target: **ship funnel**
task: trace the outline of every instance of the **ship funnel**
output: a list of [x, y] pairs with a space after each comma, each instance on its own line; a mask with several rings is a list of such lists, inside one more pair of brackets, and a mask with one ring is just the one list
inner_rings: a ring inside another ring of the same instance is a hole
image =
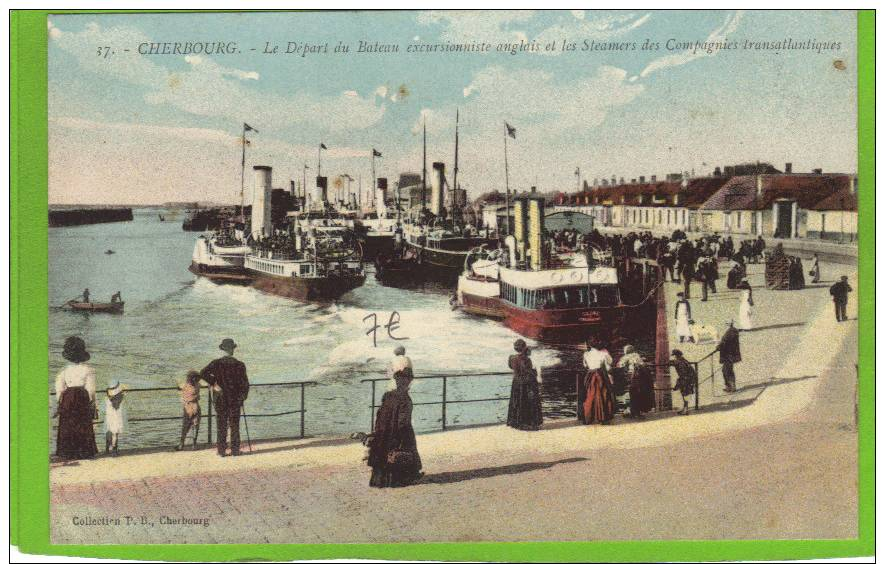
[[327, 177], [323, 176], [316, 176], [316, 184], [313, 191], [311, 206], [316, 209], [323, 209], [327, 200]]
[[377, 214], [379, 218], [387, 218], [387, 208], [386, 204], [388, 184], [387, 178], [377, 178], [376, 201], [375, 205]]
[[272, 230], [271, 215], [272, 168], [267, 166], [254, 166], [254, 186], [252, 210], [252, 223], [251, 230], [253, 238], [260, 239], [271, 234]]
[[509, 235], [504, 240], [505, 244], [508, 249], [509, 253], [509, 264], [510, 268], [516, 268], [516, 240], [513, 235]]
[[527, 210], [527, 201], [523, 198], [516, 198], [513, 203], [513, 211], [514, 215], [513, 222], [513, 234], [519, 258], [523, 261], [526, 257], [526, 250], [528, 229], [526, 224]]
[[294, 180], [290, 180], [289, 185], [289, 190], [290, 194], [292, 197], [296, 197], [297, 195], [296, 189], [296, 185]]
[[528, 242], [530, 249], [530, 261], [531, 269], [537, 271], [543, 268], [544, 243], [545, 213], [545, 200], [538, 198], [532, 198], [528, 200]]
[[433, 174], [431, 178], [431, 194], [430, 211], [436, 216], [440, 216], [444, 209], [445, 185], [445, 165], [441, 162], [434, 162], [432, 166], [433, 170]]

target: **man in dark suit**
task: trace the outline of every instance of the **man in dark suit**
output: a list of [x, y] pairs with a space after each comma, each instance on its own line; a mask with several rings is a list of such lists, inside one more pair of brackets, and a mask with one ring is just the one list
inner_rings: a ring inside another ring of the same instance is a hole
[[690, 290], [692, 278], [695, 276], [696, 256], [694, 245], [685, 240], [680, 247], [678, 252], [679, 268], [683, 281], [684, 286], [683, 291], [686, 299], [690, 299], [691, 295]]
[[212, 361], [201, 371], [201, 378], [211, 386], [214, 393], [215, 407], [218, 421], [217, 452], [219, 456], [226, 456], [228, 427], [230, 430], [230, 439], [231, 455], [238, 456], [240, 452], [239, 420], [242, 406], [248, 395], [249, 385], [245, 365], [233, 356], [236, 345], [232, 339], [226, 337], [218, 348], [226, 352], [225, 356]]
[[734, 326], [733, 319], [722, 337], [719, 344], [714, 352], [718, 351], [720, 363], [722, 366], [722, 372], [725, 383], [724, 391], [729, 392], [736, 392], [736, 381], [734, 370], [734, 364], [742, 361], [741, 356], [738, 330]]
[[839, 282], [837, 282], [831, 286], [830, 291], [835, 307], [835, 314], [838, 322], [847, 321], [846, 311], [848, 299], [848, 293], [852, 291], [852, 289], [848, 283], [848, 276], [842, 276]]

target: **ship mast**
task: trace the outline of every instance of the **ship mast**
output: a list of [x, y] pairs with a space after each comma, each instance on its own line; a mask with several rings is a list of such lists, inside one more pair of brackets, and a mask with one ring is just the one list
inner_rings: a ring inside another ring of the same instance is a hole
[[241, 220], [245, 225], [244, 206], [244, 176], [246, 152], [246, 147], [248, 142], [246, 138], [246, 131], [253, 131], [258, 133], [258, 131], [243, 121], [243, 128], [241, 140], [242, 149], [241, 170], [241, 197], [240, 216]]
[[456, 199], [458, 192], [458, 181], [457, 183], [458, 172], [459, 124], [459, 110], [456, 110], [455, 148], [453, 179], [453, 188], [451, 202], [452, 225], [454, 230], [455, 224], [455, 215]]
[[426, 209], [426, 117], [425, 115], [423, 126], [423, 147], [422, 180], [421, 203], [421, 209], [423, 215]]

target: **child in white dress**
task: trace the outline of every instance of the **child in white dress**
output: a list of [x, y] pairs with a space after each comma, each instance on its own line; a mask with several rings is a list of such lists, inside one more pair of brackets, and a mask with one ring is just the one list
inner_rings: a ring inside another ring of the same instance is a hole
[[104, 425], [105, 429], [106, 447], [105, 452], [117, 457], [118, 451], [118, 445], [119, 435], [124, 431], [126, 416], [123, 408], [124, 392], [124, 386], [116, 380], [113, 380], [106, 391], [107, 396], [105, 402], [105, 420]]

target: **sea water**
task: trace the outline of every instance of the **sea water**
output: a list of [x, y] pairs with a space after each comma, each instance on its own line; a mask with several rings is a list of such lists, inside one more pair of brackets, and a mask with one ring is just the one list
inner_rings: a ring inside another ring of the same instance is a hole
[[[160, 209], [135, 209], [133, 221], [49, 229], [49, 389], [66, 362], [60, 355], [66, 337], [76, 335], [85, 339], [97, 377], [99, 411], [103, 411], [105, 387], [114, 379], [131, 388], [124, 403], [128, 418], [180, 417], [181, 409], [177, 391], [136, 392], [137, 388], [174, 387], [183, 382], [188, 369], [199, 370], [222, 353], [217, 346], [227, 336], [237, 342], [236, 356], [246, 364], [250, 383], [309, 381], [318, 383], [305, 389], [305, 432], [309, 435], [341, 435], [370, 430], [371, 385], [360, 380], [384, 376], [396, 345], [404, 345], [418, 375], [503, 372], [500, 376], [450, 378], [445, 385], [448, 400], [508, 398], [510, 385], [507, 362], [517, 335], [496, 321], [476, 318], [450, 308], [448, 292], [407, 290], [380, 286], [370, 271], [365, 284], [332, 304], [307, 304], [259, 292], [247, 286], [218, 285], [187, 271], [197, 233], [182, 231], [180, 219], [159, 220]], [[253, 387], [245, 406], [251, 438], [290, 437], [300, 434], [300, 414], [271, 416], [300, 409], [299, 387]], [[579, 369], [579, 352], [548, 349], [530, 341], [534, 364], [542, 369], [545, 418], [573, 416], [575, 371]], [[168, 421], [130, 422], [121, 440], [121, 448], [175, 445], [181, 424], [177, 419]], [[506, 419], [507, 400], [448, 404], [445, 423], [449, 426], [499, 422]], [[59, 306], [81, 294], [88, 287], [92, 301], [107, 301], [119, 290], [126, 305], [124, 315], [74, 312]], [[440, 405], [415, 405], [414, 424], [418, 432], [440, 429], [442, 413]], [[410, 393], [415, 404], [441, 401], [442, 380], [415, 380]], [[396, 310], [400, 324], [389, 333], [384, 326]], [[379, 403], [388, 383], [378, 382], [374, 402]], [[204, 418], [199, 441], [205, 441], [207, 422]], [[381, 326], [374, 334], [368, 333], [375, 321]], [[95, 426], [101, 447], [102, 427]], [[203, 412], [207, 412], [204, 389]]]

